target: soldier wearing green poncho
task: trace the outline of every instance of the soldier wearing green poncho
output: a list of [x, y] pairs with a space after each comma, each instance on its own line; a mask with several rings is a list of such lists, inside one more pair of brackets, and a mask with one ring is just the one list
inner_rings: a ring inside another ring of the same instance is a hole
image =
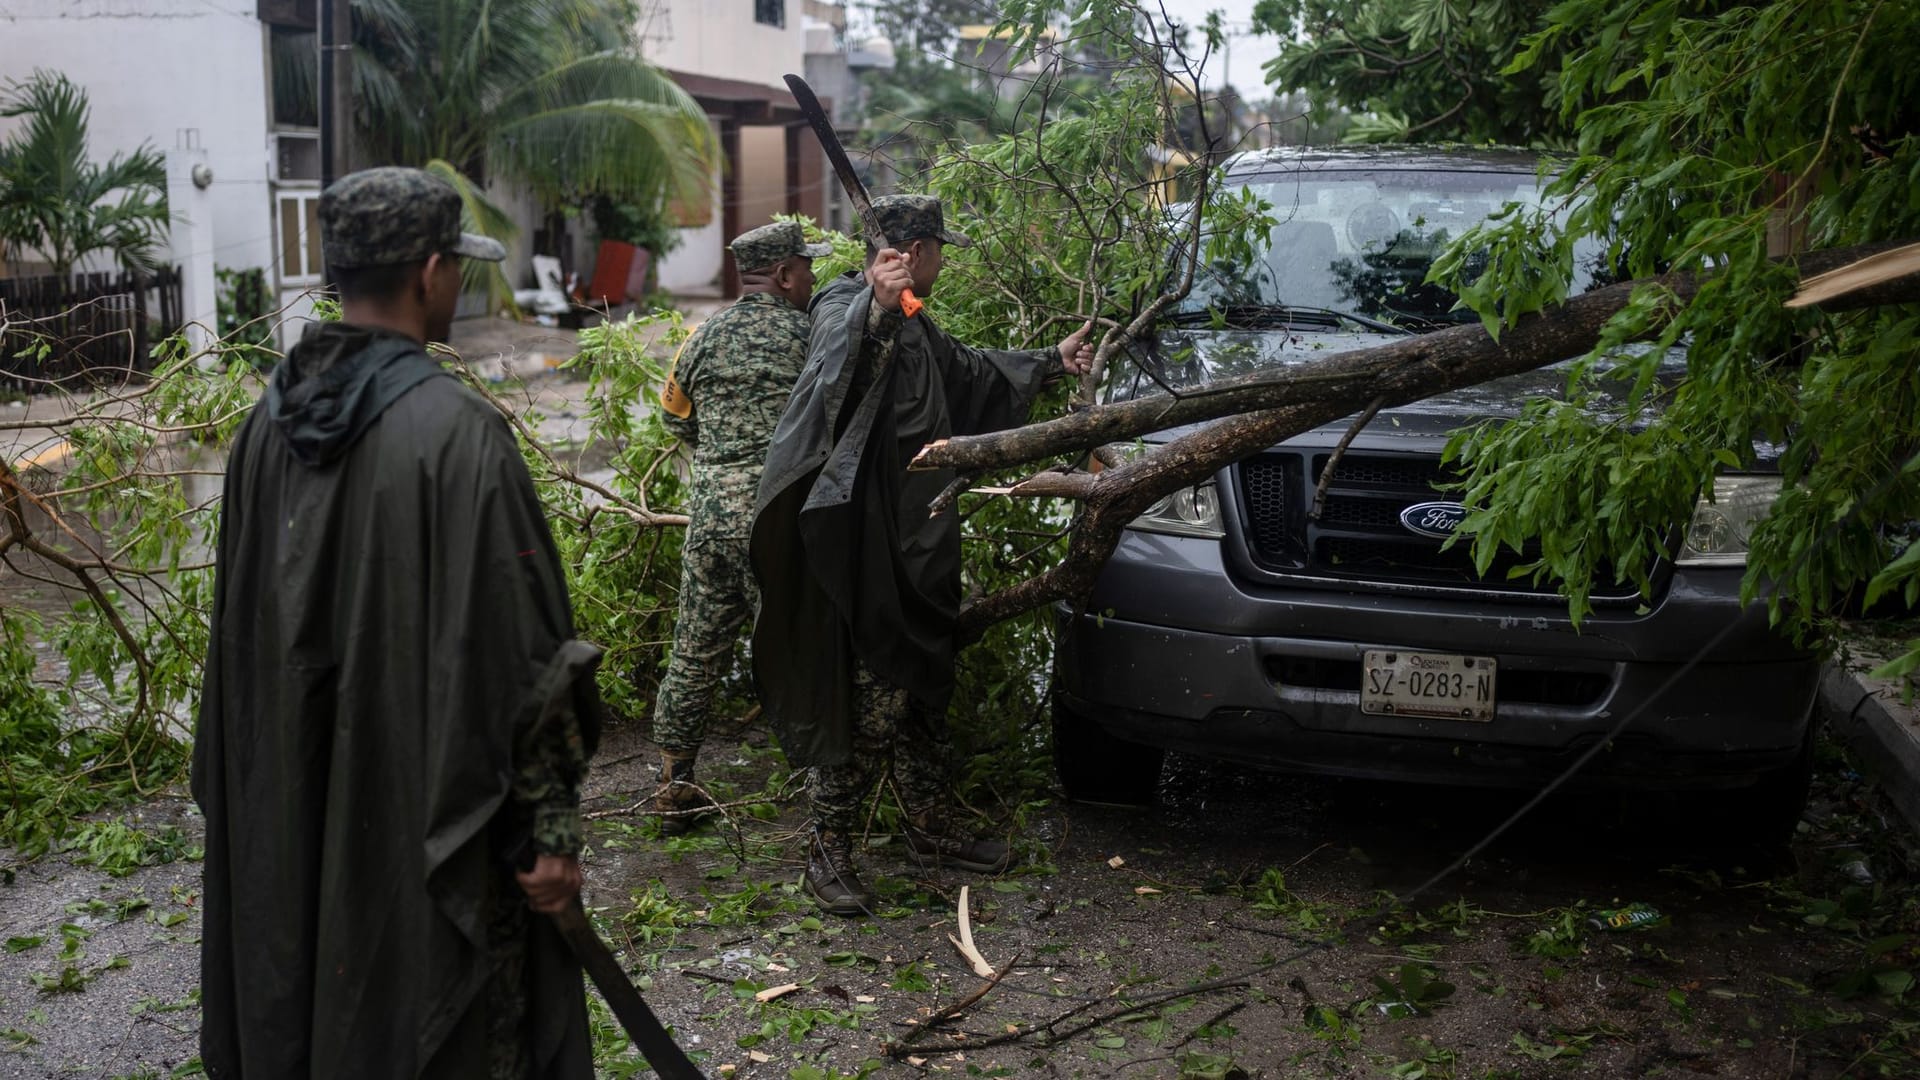
[[[600, 727], [593, 677], [600, 652], [574, 638], [564, 574], [530, 478], [505, 419], [426, 354], [426, 340], [445, 340], [461, 286], [460, 259], [502, 259], [500, 244], [459, 232], [460, 199], [450, 186], [416, 169], [380, 168], [345, 176], [320, 197], [325, 253], [342, 298], [343, 321], [313, 325], [280, 365], [236, 439], [224, 486], [207, 665], [194, 745], [192, 793], [206, 815], [202, 955], [202, 1059], [211, 1078], [588, 1080], [593, 1072], [580, 967], [543, 912], [562, 909], [581, 888], [579, 786]], [[536, 856], [524, 872], [510, 862], [529, 846]]]
[[763, 601], [754, 636], [754, 666], [760, 697], [791, 764], [812, 768], [809, 791], [814, 819], [806, 882], [816, 902], [829, 912], [853, 916], [869, 909], [872, 897], [853, 865], [852, 840], [861, 823], [860, 802], [889, 762], [909, 818], [908, 850], [916, 858], [990, 873], [1006, 868], [1008, 845], [971, 836], [948, 811], [945, 712], [951, 692], [960, 583], [959, 519], [952, 509], [930, 518], [929, 505], [954, 477], [948, 471], [907, 472], [907, 464], [922, 445], [952, 435], [1000, 430], [1021, 423], [1046, 379], [1089, 366], [1088, 324], [1051, 349], [993, 351], [955, 342], [925, 314], [905, 320], [899, 310], [903, 288], [930, 297], [948, 244], [965, 246], [969, 239], [947, 229], [938, 199], [907, 195], [874, 200], [880, 228], [900, 246], [870, 253], [868, 269], [830, 282], [813, 300], [809, 362], [775, 433], [759, 493], [750, 550]]

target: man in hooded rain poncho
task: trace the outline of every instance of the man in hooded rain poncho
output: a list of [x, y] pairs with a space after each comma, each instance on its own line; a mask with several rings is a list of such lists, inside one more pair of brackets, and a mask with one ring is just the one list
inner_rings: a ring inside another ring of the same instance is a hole
[[1052, 349], [1006, 351], [981, 349], [952, 340], [925, 314], [903, 319], [900, 293], [932, 294], [946, 245], [967, 246], [970, 240], [945, 228], [942, 205], [929, 196], [895, 195], [873, 201], [879, 227], [895, 246], [869, 252], [867, 272], [849, 272], [814, 295], [808, 363], [774, 434], [761, 483], [749, 551], [763, 600], [753, 639], [754, 670], [762, 704], [792, 765], [808, 767], [813, 821], [805, 882], [817, 905], [836, 915], [868, 912], [873, 898], [855, 868], [852, 852], [865, 795], [888, 764], [908, 816], [907, 849], [916, 860], [986, 872], [1005, 870], [1010, 854], [1005, 842], [972, 837], [951, 815], [945, 714], [953, 683], [954, 627], [960, 604], [960, 528], [953, 509], [930, 517], [929, 504], [954, 478], [950, 471], [907, 472], [907, 464], [923, 445], [949, 436], [998, 430], [1022, 423], [1046, 379], [1087, 370], [1089, 322]]
[[461, 258], [502, 259], [500, 244], [459, 231], [460, 199], [449, 185], [417, 169], [379, 168], [345, 176], [321, 195], [323, 247], [342, 300], [343, 321], [313, 325], [280, 365], [237, 438], [228, 466], [217, 554], [210, 645], [194, 750], [193, 794], [207, 817], [202, 954], [202, 1061], [215, 1080], [282, 1080], [286, 1078], [588, 1080], [593, 1074], [581, 971], [548, 918], [581, 889], [579, 786], [600, 727], [593, 677], [600, 652], [574, 638], [563, 569], [513, 436], [503, 418], [426, 354], [426, 340], [445, 340], [461, 287]]

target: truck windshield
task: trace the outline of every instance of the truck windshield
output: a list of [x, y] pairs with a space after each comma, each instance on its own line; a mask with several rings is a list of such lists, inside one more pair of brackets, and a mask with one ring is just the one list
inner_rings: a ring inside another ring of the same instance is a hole
[[[1350, 315], [1417, 331], [1477, 320], [1472, 311], [1457, 307], [1453, 291], [1425, 282], [1430, 265], [1453, 239], [1510, 203], [1540, 204], [1539, 183], [1531, 173], [1421, 170], [1326, 170], [1257, 175], [1243, 185], [1269, 204], [1276, 222], [1263, 257], [1244, 265], [1221, 261], [1198, 267], [1192, 292], [1170, 313], [1175, 320], [1192, 323], [1209, 316], [1249, 326], [1261, 311]], [[1590, 242], [1575, 248], [1574, 295], [1613, 280], [1600, 245]]]

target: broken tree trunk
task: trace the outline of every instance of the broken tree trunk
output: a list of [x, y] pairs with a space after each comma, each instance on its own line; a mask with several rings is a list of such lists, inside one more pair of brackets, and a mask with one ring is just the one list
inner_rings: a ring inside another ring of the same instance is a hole
[[[949, 468], [972, 475], [1196, 423], [1214, 421], [1118, 467], [1094, 474], [1047, 472], [1014, 486], [1012, 495], [1076, 498], [1085, 506], [1061, 564], [966, 606], [960, 615], [960, 639], [968, 643], [994, 623], [1057, 600], [1085, 596], [1127, 523], [1160, 497], [1209, 478], [1219, 469], [1292, 436], [1356, 413], [1378, 399], [1388, 408], [1539, 367], [1588, 352], [1599, 339], [1602, 329], [1640, 287], [1657, 284], [1672, 293], [1668, 312], [1677, 313], [1697, 294], [1702, 280], [1693, 274], [1671, 274], [1658, 278], [1625, 282], [1576, 297], [1549, 311], [1523, 316], [1496, 340], [1479, 325], [1461, 326], [1330, 357], [1310, 364], [1224, 380], [1176, 398], [1160, 395], [1086, 409], [1066, 417], [993, 434], [959, 437], [925, 447], [914, 459], [915, 468]], [[1920, 299], [1920, 275], [1912, 275], [1839, 297], [1824, 305], [1829, 311]], [[1895, 242], [1803, 253], [1792, 260], [1804, 277], [1827, 272], [1913, 241]]]

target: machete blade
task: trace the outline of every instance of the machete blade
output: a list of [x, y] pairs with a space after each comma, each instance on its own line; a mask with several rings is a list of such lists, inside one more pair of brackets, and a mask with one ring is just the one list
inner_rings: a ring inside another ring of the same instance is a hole
[[[877, 246], [895, 247], [898, 239], [883, 234], [867, 193], [845, 152], [827, 114], [808, 83], [798, 75], [788, 74], [783, 77], [798, 106], [806, 118], [861, 221], [867, 240]], [[909, 288], [901, 294], [901, 313], [910, 319], [921, 310], [922, 304]]]
[[566, 909], [550, 917], [641, 1054], [657, 1075], [668, 1080], [706, 1080], [704, 1075], [679, 1047], [620, 967], [610, 949], [592, 928], [577, 897]]

